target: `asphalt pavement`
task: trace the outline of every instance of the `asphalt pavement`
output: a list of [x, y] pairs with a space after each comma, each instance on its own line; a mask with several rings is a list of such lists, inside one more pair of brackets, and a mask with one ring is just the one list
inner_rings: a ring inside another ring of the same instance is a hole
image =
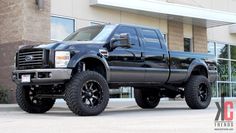
[[[204, 110], [190, 110], [184, 101], [174, 101], [162, 100], [157, 108], [145, 110], [138, 107], [135, 103], [133, 99], [123, 100], [117, 99], [109, 100], [109, 104], [107, 108], [102, 114], [98, 116], [88, 117], [84, 117], [76, 116], [69, 110], [64, 102], [57, 102], [52, 110], [44, 114], [29, 114], [23, 111], [15, 104], [4, 104], [0, 105], [0, 133], [88, 133], [157, 133], [164, 133], [175, 132], [188, 133], [193, 132], [197, 133], [220, 132], [218, 133], [227, 132], [236, 132], [236, 128], [235, 124], [233, 130], [229, 131], [219, 131], [215, 130], [215, 117], [217, 112], [217, 108], [213, 100], [208, 108]], [[236, 122], [234, 120], [234, 125]]]

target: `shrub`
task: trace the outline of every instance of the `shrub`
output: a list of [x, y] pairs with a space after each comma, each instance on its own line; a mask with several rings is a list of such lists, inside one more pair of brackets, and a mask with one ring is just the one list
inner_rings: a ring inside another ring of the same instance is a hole
[[0, 104], [3, 103], [8, 103], [8, 96], [9, 92], [8, 89], [4, 88], [5, 87], [0, 86]]

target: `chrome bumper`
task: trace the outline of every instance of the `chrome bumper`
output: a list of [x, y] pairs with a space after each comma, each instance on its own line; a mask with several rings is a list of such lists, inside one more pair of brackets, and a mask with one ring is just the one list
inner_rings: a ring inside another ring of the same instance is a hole
[[[64, 80], [69, 80], [71, 77], [72, 69], [31, 69], [29, 70], [14, 70], [12, 73], [12, 80], [17, 84], [51, 84], [66, 81]], [[26, 83], [22, 83], [21, 79], [21, 75], [30, 75], [30, 82]]]

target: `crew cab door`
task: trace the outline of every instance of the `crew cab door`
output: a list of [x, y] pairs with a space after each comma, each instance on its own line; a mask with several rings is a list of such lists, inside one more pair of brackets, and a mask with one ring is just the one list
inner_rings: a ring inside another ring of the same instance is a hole
[[159, 38], [158, 33], [156, 30], [145, 28], [140, 28], [139, 31], [142, 36], [143, 56], [143, 57], [145, 61], [145, 71], [146, 69], [145, 78], [145, 82], [152, 82], [159, 83], [163, 83], [167, 81], [169, 76], [168, 55], [168, 53], [165, 45], [160, 43], [162, 42], [159, 40], [164, 38]]
[[113, 36], [120, 35], [118, 34], [124, 33], [128, 33], [130, 37], [131, 47], [132, 48], [126, 48], [118, 47], [114, 49], [115, 50], [109, 52], [108, 60], [108, 64], [109, 64], [111, 70], [109, 71], [111, 72], [110, 79], [111, 82], [140, 82], [144, 81], [144, 77], [145, 69], [142, 67], [144, 63], [144, 60], [141, 59], [141, 49], [137, 33], [136, 29], [134, 27], [124, 26], [119, 26], [115, 31]]

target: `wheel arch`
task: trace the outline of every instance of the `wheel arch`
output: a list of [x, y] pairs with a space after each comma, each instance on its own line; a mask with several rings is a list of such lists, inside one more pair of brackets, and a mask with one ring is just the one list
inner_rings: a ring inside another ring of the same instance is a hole
[[194, 60], [190, 65], [188, 69], [187, 77], [186, 77], [185, 81], [187, 81], [190, 77], [192, 75], [202, 75], [206, 77], [207, 79], [208, 77], [208, 69], [207, 65], [204, 61], [197, 59], [198, 60]]
[[102, 74], [107, 81], [110, 79], [110, 70], [107, 62], [105, 58], [103, 57], [102, 57], [95, 55], [84, 55], [86, 56], [82, 56], [80, 57], [78, 56], [73, 59], [75, 61], [71, 61], [74, 63], [70, 63], [68, 67], [73, 68], [73, 70], [78, 70], [78, 68], [80, 65], [80, 63], [85, 63], [86, 70], [96, 71], [97, 70], [92, 69], [90, 68], [96, 66], [96, 68], [102, 69], [101, 71], [97, 71], [98, 73]]

